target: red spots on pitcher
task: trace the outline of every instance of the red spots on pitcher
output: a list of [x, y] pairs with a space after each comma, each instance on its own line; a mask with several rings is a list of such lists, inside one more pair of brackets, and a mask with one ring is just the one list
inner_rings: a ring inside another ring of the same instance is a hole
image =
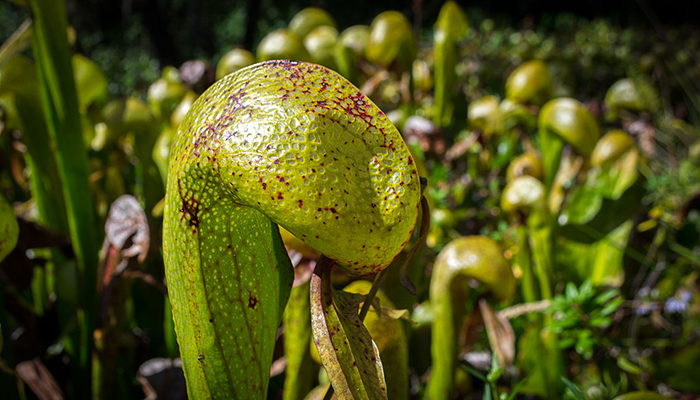
[[187, 194], [183, 195], [181, 187], [181, 181], [178, 180], [178, 185], [181, 204], [178, 210], [180, 214], [180, 221], [187, 220], [188, 226], [193, 228], [193, 233], [196, 233], [199, 226], [199, 220], [200, 202], [194, 198], [194, 196], [191, 192], [187, 192]]
[[256, 309], [255, 308], [258, 303], [258, 299], [253, 295], [249, 295], [248, 302], [248, 308], [252, 309]]

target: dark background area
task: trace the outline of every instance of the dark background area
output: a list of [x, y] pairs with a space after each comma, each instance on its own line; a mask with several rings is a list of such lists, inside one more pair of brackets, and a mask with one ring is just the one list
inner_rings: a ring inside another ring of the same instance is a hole
[[[286, 26], [295, 13], [307, 6], [318, 6], [327, 10], [335, 17], [339, 30], [355, 24], [369, 24], [376, 15], [385, 10], [398, 10], [406, 14], [413, 23], [422, 27], [425, 36], [429, 34], [444, 0], [417, 0], [291, 1], [263, 0], [226, 1], [206, 0], [66, 0], [69, 20], [78, 33], [75, 50], [86, 55], [98, 63], [111, 79], [110, 94], [129, 94], [158, 78], [161, 68], [167, 65], [178, 66], [188, 59], [200, 58], [216, 62], [222, 54], [234, 47], [240, 46], [253, 51], [263, 36], [274, 29]], [[474, 0], [458, 2], [466, 10], [473, 27], [486, 18], [494, 19], [496, 26], [507, 26], [545, 31], [574, 29], [570, 22], [603, 18], [618, 26], [633, 26], [645, 29], [661, 29], [665, 25], [696, 23], [694, 14], [672, 1], [628, 0], [616, 1], [604, 0], [582, 1], [523, 0], [499, 1]], [[0, 40], [7, 38], [29, 14], [27, 10], [3, 0], [0, 4]], [[564, 13], [573, 14], [576, 18], [568, 18], [564, 24], [557, 17]]]

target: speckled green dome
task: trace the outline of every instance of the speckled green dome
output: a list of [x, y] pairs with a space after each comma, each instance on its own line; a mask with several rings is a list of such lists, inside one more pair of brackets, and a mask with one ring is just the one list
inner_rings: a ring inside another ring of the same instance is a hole
[[199, 97], [181, 125], [173, 145], [168, 182], [168, 193], [180, 193], [166, 198], [166, 213], [178, 212], [181, 225], [195, 227], [203, 218], [236, 224], [234, 220], [219, 214], [205, 202], [227, 201], [260, 211], [311, 246], [337, 262], [350, 274], [363, 275], [377, 272], [387, 266], [408, 242], [416, 222], [420, 195], [420, 183], [414, 162], [398, 131], [378, 108], [356, 88], [338, 74], [319, 65], [285, 61], [256, 64], [221, 79]]
[[551, 95], [552, 86], [552, 82], [545, 63], [538, 60], [534, 60], [523, 63], [510, 74], [506, 82], [506, 98], [519, 103], [540, 105], [547, 101]]
[[444, 288], [448, 287], [446, 283], [452, 281], [457, 275], [478, 281], [484, 288], [497, 302], [510, 298], [516, 290], [516, 282], [509, 263], [504, 257], [499, 244], [492, 239], [484, 236], [467, 236], [453, 240], [445, 246], [436, 259], [431, 282], [431, 287], [438, 288]]
[[250, 52], [244, 49], [239, 48], [235, 48], [223, 55], [217, 65], [216, 72], [216, 79], [219, 79], [228, 74], [236, 71], [254, 63], [255, 63], [255, 56]]
[[627, 151], [636, 146], [633, 137], [624, 131], [616, 129], [605, 134], [598, 142], [591, 155], [591, 164], [594, 166], [600, 166], [614, 161]]
[[600, 136], [600, 129], [596, 120], [586, 108], [577, 100], [570, 98], [558, 98], [549, 101], [543, 106], [538, 119], [538, 124], [541, 129], [546, 129], [560, 137], [567, 143], [571, 145], [579, 154], [586, 156], [590, 155], [594, 148]]
[[404, 69], [410, 69], [416, 53], [416, 46], [410, 23], [404, 15], [397, 11], [385, 11], [375, 17], [370, 27], [370, 33], [366, 50], [366, 58], [371, 62], [379, 65], [383, 67], [388, 67], [393, 61], [397, 60]]
[[316, 7], [307, 7], [296, 14], [289, 23], [288, 28], [290, 32], [302, 39], [306, 37], [311, 32], [316, 28], [320, 26], [325, 26], [336, 27], [335, 21], [331, 15], [323, 9]]
[[256, 50], [257, 61], [280, 60], [310, 61], [310, 56], [305, 48], [301, 39], [297, 36], [285, 29], [278, 29], [267, 34], [261, 41]]

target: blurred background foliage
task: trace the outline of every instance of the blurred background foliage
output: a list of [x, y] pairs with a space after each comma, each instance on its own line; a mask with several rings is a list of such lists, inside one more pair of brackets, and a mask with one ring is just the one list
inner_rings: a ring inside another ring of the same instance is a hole
[[[203, 58], [216, 62], [233, 46], [240, 46], [252, 52], [268, 32], [285, 26], [298, 11], [309, 6], [321, 7], [334, 16], [339, 29], [358, 24], [368, 25], [379, 12], [391, 9], [404, 13], [413, 25], [419, 27], [431, 27], [437, 18], [442, 2], [421, 0], [412, 2], [393, 0], [379, 2], [366, 0], [351, 3], [320, 1], [293, 1], [283, 2], [271, 0], [226, 1], [140, 0], [111, 1], [99, 0], [67, 0], [68, 19], [79, 33], [75, 49], [95, 62], [110, 77], [109, 90], [110, 95], [123, 95], [144, 90], [159, 74], [160, 69], [167, 65], [179, 65], [190, 59]], [[496, 28], [504, 27], [533, 29], [539, 33], [566, 34], [601, 17], [615, 26], [636, 27], [648, 30], [653, 23], [693, 23], [692, 17], [663, 1], [629, 0], [615, 2], [595, 1], [584, 4], [546, 0], [498, 2], [478, 1], [461, 4], [473, 26], [487, 18], [493, 20]], [[0, 38], [7, 38], [29, 14], [27, 9], [6, 1], [0, 4]], [[424, 40], [429, 38], [430, 32], [415, 28]]]

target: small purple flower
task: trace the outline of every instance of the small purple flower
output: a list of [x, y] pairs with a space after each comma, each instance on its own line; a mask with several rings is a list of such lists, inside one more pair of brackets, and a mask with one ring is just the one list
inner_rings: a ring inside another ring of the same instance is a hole
[[679, 290], [675, 295], [667, 300], [665, 304], [664, 309], [667, 313], [681, 313], [686, 311], [692, 296], [690, 292], [683, 290]]
[[636, 314], [641, 316], [645, 316], [651, 313], [651, 312], [654, 308], [654, 303], [650, 302], [644, 302], [635, 309]]

